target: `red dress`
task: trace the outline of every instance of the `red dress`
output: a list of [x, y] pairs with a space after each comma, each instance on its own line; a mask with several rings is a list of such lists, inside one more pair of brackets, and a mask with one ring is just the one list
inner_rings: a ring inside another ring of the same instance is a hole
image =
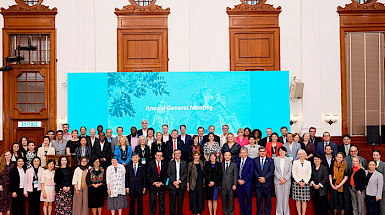
[[[266, 156], [272, 158], [272, 153], [273, 155], [272, 150], [273, 150], [272, 147], [272, 142], [268, 142], [266, 145]], [[277, 158], [279, 155], [279, 149], [282, 145], [283, 147], [283, 144], [279, 142], [277, 142], [276, 147], [275, 154]]]

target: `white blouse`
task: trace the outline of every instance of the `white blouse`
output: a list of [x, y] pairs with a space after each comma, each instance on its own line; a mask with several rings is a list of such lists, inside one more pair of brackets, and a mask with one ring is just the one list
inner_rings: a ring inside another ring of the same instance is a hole
[[292, 175], [295, 181], [298, 182], [302, 181], [306, 183], [306, 184], [310, 182], [312, 170], [310, 161], [305, 160], [303, 164], [301, 164], [300, 160], [296, 160], [293, 162], [292, 171]]
[[106, 183], [109, 184], [109, 188], [111, 192], [110, 198], [111, 197], [118, 197], [118, 195], [125, 195], [126, 191], [125, 190], [125, 176], [126, 172], [125, 168], [122, 164], [118, 164], [116, 168], [112, 165], [111, 165], [107, 168], [106, 175]]

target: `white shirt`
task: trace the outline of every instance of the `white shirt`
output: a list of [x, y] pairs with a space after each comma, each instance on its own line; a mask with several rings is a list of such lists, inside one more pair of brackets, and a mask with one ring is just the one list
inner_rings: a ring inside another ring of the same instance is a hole
[[179, 181], [180, 179], [180, 159], [179, 161], [175, 160], [176, 164], [176, 181]]
[[103, 151], [103, 148], [105, 143], [103, 142], [104, 143], [100, 142], [101, 151]]
[[380, 160], [376, 161], [376, 167], [378, 167], [380, 163]]
[[283, 175], [284, 171], [285, 158], [280, 158], [280, 168]]
[[91, 138], [90, 136], [91, 142], [92, 147], [93, 147], [96, 139], [96, 138], [95, 136], [92, 140], [92, 136]]
[[24, 183], [25, 173], [23, 169], [24, 168], [17, 168], [19, 173], [20, 180], [19, 184], [19, 188], [24, 188]]
[[150, 151], [151, 149], [152, 143], [153, 143], [155, 139], [154, 136], [151, 140], [147, 138], [147, 146], [148, 144]]
[[186, 134], [184, 135], [181, 134], [181, 139], [186, 145], [185, 137], [186, 139]]
[[134, 174], [136, 175], [135, 173], [135, 169], [137, 172], [138, 168], [138, 163], [133, 163]]
[[262, 162], [263, 160], [263, 165], [265, 165], [266, 159], [266, 155], [265, 157], [261, 158], [263, 157], [260, 157], [260, 164], [262, 168]]
[[145, 137], [147, 137], [147, 130], [149, 129], [144, 130], [142, 127], [142, 135]]
[[227, 167], [228, 169], [230, 166], [230, 162], [232, 161], [226, 162], [225, 160], [225, 171]]
[[154, 160], [156, 161], [156, 167], [158, 170], [158, 165], [159, 163], [159, 168], [161, 172], [162, 165], [161, 167], [161, 161]]

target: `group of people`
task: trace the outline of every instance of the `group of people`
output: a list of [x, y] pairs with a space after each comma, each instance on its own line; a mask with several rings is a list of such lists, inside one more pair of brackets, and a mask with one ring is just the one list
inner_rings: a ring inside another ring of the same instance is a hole
[[[230, 133], [227, 125], [222, 125], [222, 135], [216, 136], [214, 126], [210, 126], [206, 135], [203, 127], [198, 127], [196, 135], [186, 134], [186, 125], [181, 125], [179, 130], [173, 129], [170, 134], [167, 124], [162, 126], [162, 133], [148, 127], [148, 120], [142, 120], [141, 129], [131, 127], [129, 135], [125, 136], [121, 126], [116, 129], [117, 135], [113, 137], [113, 131], [100, 125], [96, 129], [90, 129], [88, 137], [86, 127], [81, 127], [79, 131], [75, 129], [69, 134], [69, 124], [64, 124], [61, 130], [55, 131], [49, 130], [38, 147], [26, 137], [21, 138], [20, 143], [14, 143], [9, 151], [5, 151], [0, 158], [0, 214], [26, 214], [25, 202], [28, 198], [28, 214], [40, 214], [40, 201], [44, 202], [43, 207], [43, 215], [51, 215], [55, 201], [55, 214], [88, 215], [91, 208], [94, 215], [101, 214], [107, 197], [107, 208], [113, 215], [122, 213], [123, 208], [129, 207], [129, 215], [143, 214], [143, 196], [148, 190], [150, 201], [150, 214], [155, 215], [158, 201], [160, 215], [165, 214], [165, 190], [169, 189], [170, 215], [183, 214], [185, 191], [189, 193], [189, 208], [192, 214], [201, 214], [205, 208], [205, 199], [210, 215], [217, 214], [218, 196], [221, 195], [223, 213], [227, 215], [234, 214], [234, 200], [237, 196], [241, 215], [251, 215], [253, 210], [252, 197], [254, 190], [257, 200], [256, 210], [258, 215], [271, 214], [271, 197], [276, 196], [276, 214], [290, 214], [289, 197], [295, 200], [298, 214], [305, 215], [307, 208], [307, 203], [312, 197], [316, 214], [325, 215], [331, 210], [335, 214], [350, 211], [354, 214], [378, 214], [385, 215], [384, 184], [385, 163], [381, 159], [381, 152], [373, 151], [373, 160], [368, 162], [358, 155], [358, 148], [351, 144], [351, 136], [343, 135], [343, 144], [339, 146], [330, 141], [330, 133], [324, 131], [322, 139], [315, 136], [317, 130], [312, 127], [303, 135], [288, 133], [287, 127], [282, 127], [279, 135], [268, 128], [263, 139], [260, 129], [239, 128], [236, 135]], [[58, 161], [47, 159], [47, 155], [62, 155]], [[71, 168], [68, 157], [75, 162], [76, 169]]]

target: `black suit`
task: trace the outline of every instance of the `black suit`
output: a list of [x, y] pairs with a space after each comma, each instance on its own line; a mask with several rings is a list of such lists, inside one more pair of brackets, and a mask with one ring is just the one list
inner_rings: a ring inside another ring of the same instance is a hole
[[266, 145], [267, 143], [272, 141], [271, 137], [266, 137], [262, 138], [259, 142], [259, 145], [262, 146], [266, 147]]
[[[208, 133], [207, 135], [204, 135], [203, 137], [202, 144], [203, 147], [204, 143], [209, 142], [208, 135], [209, 137]], [[214, 134], [214, 142], [220, 143], [220, 137]]]
[[134, 152], [138, 154], [139, 154], [140, 160], [139, 162], [143, 165], [144, 165], [145, 169], [148, 169], [146, 168], [151, 156], [149, 147], [146, 144], [144, 149], [142, 152], [142, 149], [140, 145], [139, 145], [135, 147]]
[[314, 143], [315, 147], [316, 148], [317, 148], [317, 144], [320, 142], [322, 142], [324, 141], [320, 138], [315, 136], [314, 138], [311, 138], [311, 136], [309, 141]]
[[[141, 129], [137, 131], [137, 135], [138, 137], [143, 136], [143, 129]], [[147, 135], [148, 130], [147, 128], [146, 133]]]
[[93, 148], [97, 142], [101, 142], [100, 141], [99, 139], [95, 137], [94, 145], [92, 145], [91, 137], [90, 140], [90, 147]]
[[15, 167], [11, 169], [9, 174], [10, 180], [10, 192], [12, 196], [13, 191], [14, 192], [15, 192], [17, 196], [16, 198], [12, 197], [11, 197], [12, 203], [12, 215], [25, 215], [26, 213], [25, 198], [23, 192], [24, 191], [23, 188], [20, 188], [20, 177], [19, 172], [17, 167], [15, 165]]
[[[156, 160], [154, 160], [149, 163], [147, 177], [149, 181], [150, 193], [149, 191], [150, 203], [150, 213], [151, 215], [155, 215], [156, 213], [156, 202], [157, 194], [159, 197], [159, 211], [160, 209], [159, 215], [164, 215], [165, 213], [165, 195], [167, 176], [167, 164], [166, 162], [162, 160], [160, 164], [160, 174], [158, 174], [158, 167], [156, 163]], [[156, 182], [160, 182], [164, 185], [159, 186], [161, 187], [157, 187], [153, 184]]]
[[283, 138], [285, 137], [282, 136], [278, 138], [278, 142], [283, 143], [281, 144], [285, 144], [287, 140], [287, 137]]
[[[100, 161], [100, 165], [105, 169], [107, 169], [108, 166], [111, 165], [111, 160], [112, 154], [111, 147], [111, 143], [106, 140], [105, 140], [103, 148], [103, 150], [102, 151], [100, 141], [96, 142], [96, 140], [94, 146], [92, 149], [92, 158], [95, 160], [97, 157]], [[103, 158], [103, 161], [100, 160]]]
[[[343, 145], [339, 145], [338, 148], [338, 152], [342, 152], [346, 157], [346, 153], [345, 144], [341, 144]], [[348, 155], [347, 156], [351, 155], [350, 154], [350, 150], [348, 152]], [[354, 146], [351, 144], [350, 145], [349, 149], [350, 149], [350, 147]]]
[[137, 215], [142, 215], [143, 213], [143, 193], [144, 189], [146, 186], [146, 176], [145, 167], [139, 162], [135, 165], [137, 165], [137, 169], [136, 174], [135, 174], [133, 161], [132, 163], [131, 161], [126, 167], [126, 186], [129, 190], [130, 203], [129, 214], [131, 215], [135, 215], [135, 197], [137, 200], [138, 207], [137, 211]]
[[183, 203], [185, 191], [187, 188], [187, 162], [182, 160], [180, 160], [179, 176], [179, 180], [181, 183], [179, 184], [179, 188], [176, 188], [173, 183], [177, 181], [176, 160], [172, 160], [168, 163], [168, 167], [167, 174], [169, 178], [169, 187], [170, 211], [170, 215], [175, 215], [176, 198], [177, 200], [177, 213], [178, 215], [182, 215], [183, 213]]
[[152, 143], [151, 150], [151, 160], [155, 160], [155, 156], [156, 152], [161, 152], [163, 153], [163, 157], [167, 156], [166, 155], [166, 145], [163, 141], [160, 147], [158, 147], [158, 145], [156, 141]]
[[[167, 142], [163, 137], [163, 132], [162, 135], [162, 142]], [[169, 138], [170, 141], [172, 139], [171, 134], [168, 134]]]
[[[173, 145], [174, 147], [174, 141], [175, 140], [171, 139], [166, 143], [166, 153], [165, 160], [167, 161], [171, 161], [169, 160], [173, 159], [173, 154], [174, 150]], [[176, 148], [182, 151], [182, 158], [183, 156], [183, 151], [182, 149], [184, 144], [183, 141], [176, 139], [175, 142], [176, 140], [176, 145], [177, 147]]]

